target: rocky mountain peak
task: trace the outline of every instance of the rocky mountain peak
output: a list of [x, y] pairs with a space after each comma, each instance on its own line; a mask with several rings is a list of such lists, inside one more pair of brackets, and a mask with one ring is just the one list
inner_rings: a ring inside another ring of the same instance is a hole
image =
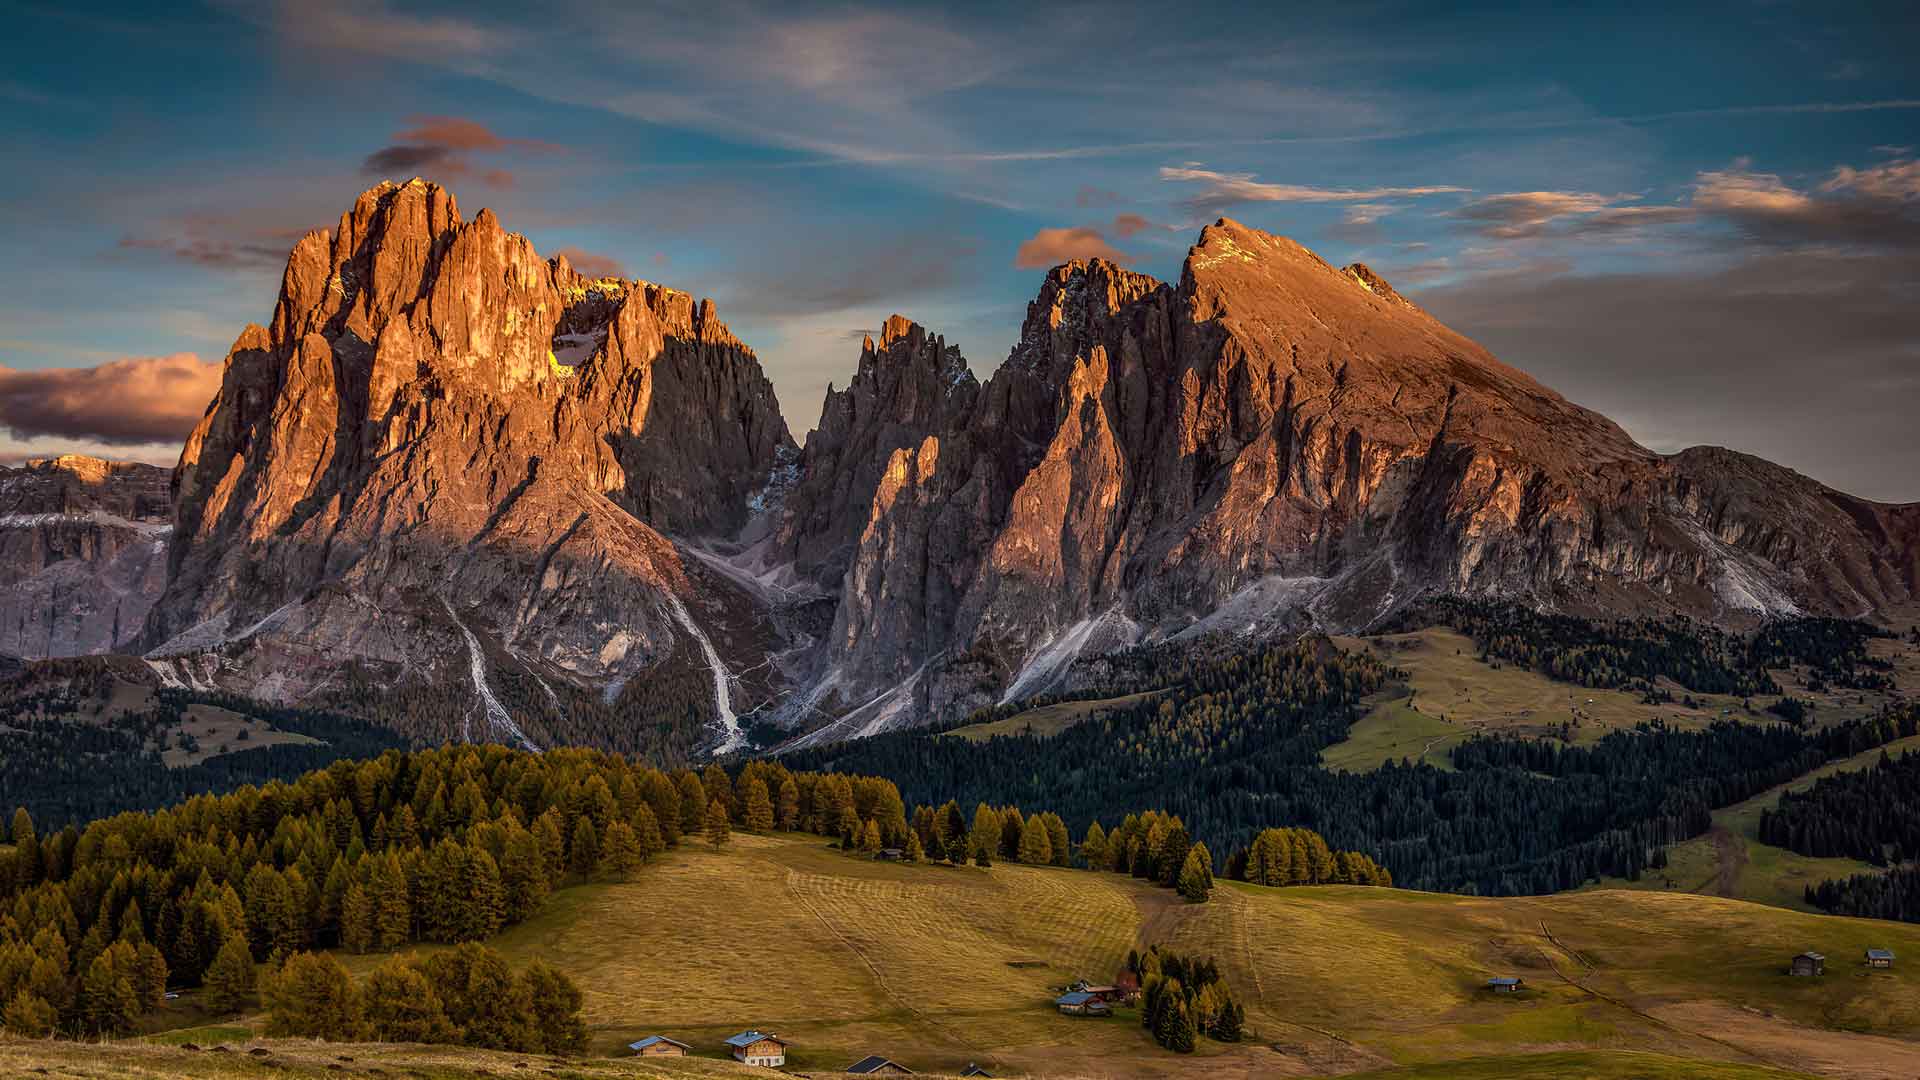
[[[451, 192], [417, 179], [365, 191], [333, 231], [310, 234], [293, 247], [271, 327], [246, 329], [227, 360], [221, 391], [181, 455], [169, 589], [150, 615], [144, 641], [168, 658], [215, 655], [226, 668], [273, 670], [283, 693], [326, 682], [355, 664], [394, 676], [453, 678], [467, 669], [445, 666], [485, 646], [550, 677], [616, 681], [680, 655], [707, 669], [698, 621], [689, 610], [697, 577], [669, 537], [733, 533], [792, 442], [757, 358], [722, 324], [711, 303], [647, 281], [583, 278], [562, 260], [548, 261], [486, 210], [463, 222]], [[284, 670], [288, 648], [330, 658], [295, 677]]]

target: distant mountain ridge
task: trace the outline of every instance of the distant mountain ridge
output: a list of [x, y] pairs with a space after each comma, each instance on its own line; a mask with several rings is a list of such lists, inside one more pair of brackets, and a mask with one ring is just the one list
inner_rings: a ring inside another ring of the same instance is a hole
[[1578, 613], [1684, 613], [1735, 626], [1794, 611], [1885, 619], [1913, 610], [1920, 590], [1920, 508], [1862, 501], [1755, 458], [1709, 447], [1662, 457], [1443, 326], [1364, 265], [1335, 268], [1296, 243], [1223, 219], [1203, 230], [1174, 285], [1095, 259], [1049, 270], [1008, 359], [984, 384], [944, 339], [897, 315], [862, 346], [853, 380], [828, 394], [819, 427], [796, 447], [757, 357], [719, 322], [712, 304], [650, 282], [585, 278], [482, 213], [467, 222], [445, 188], [419, 180], [369, 189], [334, 228], [295, 245], [270, 325], [247, 327], [227, 359], [222, 386], [175, 471], [170, 571], [138, 641], [161, 678], [289, 700], [354, 686], [438, 685], [470, 702], [460, 735], [541, 745], [537, 713], [579, 693], [610, 701], [667, 677], [705, 683], [709, 748], [743, 747], [751, 725], [810, 743], [871, 733], [1073, 683], [1077, 664], [1121, 646], [1218, 632], [1260, 638], [1374, 626], [1427, 594], [1487, 595]]
[[29, 658], [63, 657], [119, 650], [131, 645], [140, 632], [149, 608], [165, 583], [167, 541], [171, 530], [170, 469], [145, 464], [114, 463], [83, 455], [63, 455], [0, 468], [0, 653]]

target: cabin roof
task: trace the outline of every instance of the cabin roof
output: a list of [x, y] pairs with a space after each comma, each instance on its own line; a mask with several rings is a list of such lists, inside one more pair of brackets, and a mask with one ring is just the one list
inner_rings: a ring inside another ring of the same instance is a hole
[[884, 1068], [891, 1067], [909, 1073], [913, 1071], [880, 1055], [871, 1055], [853, 1064], [846, 1069], [846, 1073], [864, 1074], [877, 1072]]
[[686, 1044], [661, 1035], [652, 1035], [628, 1044], [629, 1049], [637, 1051], [661, 1043], [669, 1044], [686, 1049], [692, 1049]]
[[1824, 961], [1825, 958], [1823, 954], [1812, 951], [1807, 951], [1800, 954], [1798, 958], [1803, 958], [1816, 961]]
[[785, 1041], [773, 1035], [754, 1030], [749, 1030], [725, 1039], [725, 1044], [738, 1048], [743, 1048], [759, 1041], [772, 1041], [783, 1046], [788, 1045]]
[[1082, 991], [1074, 991], [1062, 995], [1056, 999], [1056, 1004], [1063, 1005], [1075, 1005], [1086, 1004], [1097, 999], [1096, 995]]
[[1893, 951], [1877, 948], [1869, 948], [1866, 952], [1869, 959], [1882, 959], [1891, 960], [1895, 959]]
[[1516, 986], [1521, 984], [1522, 980], [1517, 977], [1495, 977], [1488, 980], [1489, 986]]

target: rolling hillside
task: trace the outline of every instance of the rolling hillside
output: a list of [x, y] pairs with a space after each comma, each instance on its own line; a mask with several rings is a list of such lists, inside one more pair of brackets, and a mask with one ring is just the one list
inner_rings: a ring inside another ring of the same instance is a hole
[[[591, 1055], [609, 1055], [640, 1035], [665, 1032], [712, 1056], [721, 1037], [751, 1025], [791, 1038], [794, 1070], [830, 1072], [873, 1052], [935, 1075], [977, 1060], [1000, 1075], [1237, 1077], [1371, 1073], [1405, 1077], [1782, 1075], [1911, 1076], [1920, 1070], [1920, 999], [1911, 967], [1868, 973], [1855, 960], [1869, 945], [1920, 958], [1920, 927], [1810, 915], [1719, 898], [1620, 891], [1502, 900], [1350, 887], [1274, 889], [1224, 883], [1204, 906], [1122, 876], [1001, 864], [989, 870], [877, 863], [843, 855], [812, 838], [740, 836], [723, 852], [682, 848], [645, 868], [632, 884], [580, 886], [556, 894], [545, 912], [493, 941], [517, 963], [539, 956], [568, 970], [584, 991]], [[1249, 1040], [1233, 1047], [1205, 1041], [1191, 1058], [1160, 1050], [1130, 1017], [1085, 1021], [1057, 1015], [1049, 999], [1074, 977], [1109, 978], [1131, 948], [1160, 943], [1216, 957], [1248, 1013]], [[1793, 980], [1783, 973], [1790, 955], [1815, 948], [1831, 958], [1825, 978]], [[1497, 999], [1481, 987], [1499, 973], [1523, 976], [1527, 992]], [[364, 973], [377, 957], [348, 957]]]

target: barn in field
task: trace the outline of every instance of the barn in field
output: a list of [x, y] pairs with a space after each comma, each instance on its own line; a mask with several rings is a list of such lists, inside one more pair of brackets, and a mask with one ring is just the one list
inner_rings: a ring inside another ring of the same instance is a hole
[[1496, 977], [1488, 980], [1487, 986], [1490, 990], [1497, 993], [1517, 993], [1522, 989], [1523, 980], [1517, 977]]
[[1792, 976], [1809, 977], [1820, 976], [1824, 974], [1824, 955], [1817, 952], [1808, 951], [1794, 957], [1791, 962], [1790, 972]]
[[914, 1071], [879, 1055], [871, 1055], [849, 1066], [845, 1071], [852, 1074], [875, 1075], [912, 1075]]
[[1874, 948], [1868, 948], [1866, 952], [1866, 962], [1868, 966], [1875, 968], [1892, 968], [1895, 957], [1890, 950]]
[[753, 1030], [749, 1030], [726, 1039], [725, 1043], [735, 1059], [749, 1065], [772, 1067], [781, 1067], [785, 1065], [787, 1043], [776, 1036]]
[[645, 1057], [675, 1057], [686, 1056], [691, 1049], [688, 1045], [660, 1035], [652, 1035], [629, 1044], [629, 1048], [635, 1055]]

